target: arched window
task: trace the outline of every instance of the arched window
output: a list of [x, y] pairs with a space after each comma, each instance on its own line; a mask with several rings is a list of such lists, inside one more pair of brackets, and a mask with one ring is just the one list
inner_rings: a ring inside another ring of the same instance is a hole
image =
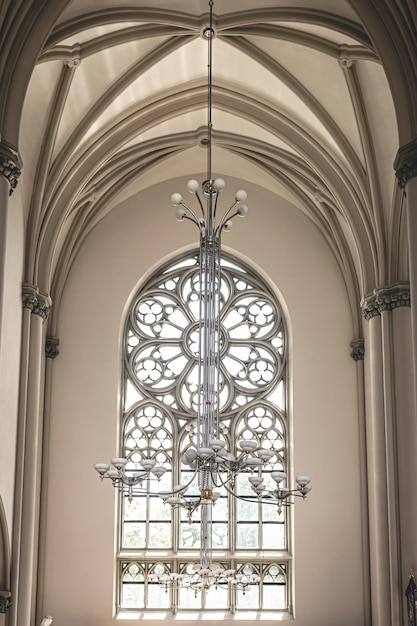
[[[288, 507], [278, 512], [275, 506], [259, 506], [245, 476], [239, 476], [234, 487], [235, 493], [253, 497], [251, 502], [236, 499], [223, 490], [213, 509], [213, 560], [222, 567], [260, 576], [262, 582], [245, 593], [215, 588], [195, 594], [187, 589], [169, 589], [167, 593], [149, 574], [182, 573], [199, 559], [199, 517], [194, 515], [191, 524], [184, 510], [174, 510], [155, 495], [155, 491], [171, 491], [174, 485], [186, 482], [191, 468], [181, 462], [181, 455], [192, 445], [197, 409], [198, 261], [198, 251], [163, 266], [139, 290], [129, 312], [124, 335], [124, 392], [121, 428], [121, 454], [128, 459], [127, 472], [139, 471], [141, 459], [151, 458], [168, 469], [156, 487], [131, 499], [121, 497], [118, 557], [118, 606], [120, 610], [139, 609], [154, 610], [221, 609], [233, 612], [251, 609], [286, 610], [289, 606], [290, 552], [288, 526]], [[223, 434], [232, 452], [240, 439], [255, 439], [260, 447], [277, 450], [271, 470], [287, 471], [288, 428], [287, 417], [287, 345], [284, 318], [273, 292], [261, 277], [242, 263], [223, 255], [221, 281], [221, 330], [220, 417]]]

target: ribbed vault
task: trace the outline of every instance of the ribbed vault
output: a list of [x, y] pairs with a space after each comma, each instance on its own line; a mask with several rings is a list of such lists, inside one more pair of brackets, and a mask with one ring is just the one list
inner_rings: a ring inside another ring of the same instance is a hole
[[[399, 145], [394, 103], [380, 54], [353, 8], [357, 2], [316, 0], [311, 2], [241, 1], [215, 2], [214, 85], [213, 99], [214, 149], [221, 156], [222, 175], [235, 174], [238, 166], [242, 179], [265, 185], [279, 198], [285, 198], [312, 220], [334, 254], [348, 291], [356, 333], [360, 334], [360, 298], [378, 286], [407, 278], [406, 246], [400, 194], [396, 190], [392, 164]], [[145, 188], [150, 174], [154, 183], [166, 179], [167, 167], [187, 178], [194, 174], [196, 151], [204, 143], [206, 118], [206, 44], [200, 33], [207, 24], [208, 3], [182, 0], [150, 2], [141, 1], [121, 3], [74, 0], [56, 19], [55, 27], [43, 37], [45, 42], [28, 88], [21, 126], [19, 146], [25, 164], [21, 188], [28, 219], [25, 279], [51, 295], [58, 306], [71, 264], [92, 228], [123, 199]], [[360, 11], [364, 20], [370, 20], [370, 2]], [[382, 34], [379, 13], [374, 32]]]

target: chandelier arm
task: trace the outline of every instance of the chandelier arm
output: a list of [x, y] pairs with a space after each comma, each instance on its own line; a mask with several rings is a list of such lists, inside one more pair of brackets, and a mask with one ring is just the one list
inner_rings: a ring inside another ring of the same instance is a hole
[[183, 217], [183, 219], [187, 219], [191, 221], [196, 224], [200, 231], [201, 231], [201, 224], [199, 219], [195, 213], [189, 206], [182, 202], [180, 204], [184, 209], [190, 213], [192, 217], [191, 217], [186, 214]]
[[205, 209], [199, 194], [197, 193], [199, 192], [195, 192], [195, 195], [198, 201], [202, 214], [202, 215], [204, 222], [207, 220]]

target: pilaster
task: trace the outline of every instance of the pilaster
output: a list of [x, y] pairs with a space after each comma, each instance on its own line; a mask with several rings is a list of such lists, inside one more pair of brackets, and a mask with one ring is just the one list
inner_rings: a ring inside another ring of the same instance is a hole
[[[395, 171], [399, 187], [404, 191], [405, 205], [407, 220], [409, 268], [411, 303], [411, 335], [408, 339], [408, 344], [401, 342], [403, 329], [398, 329], [396, 345], [403, 345], [403, 354], [407, 355], [407, 361], [403, 356], [400, 362], [405, 376], [411, 371], [412, 375], [411, 392], [398, 394], [399, 401], [406, 402], [403, 419], [399, 420], [397, 430], [399, 455], [398, 460], [399, 482], [399, 498], [402, 558], [401, 562], [400, 583], [402, 589], [404, 613], [406, 609], [404, 593], [409, 577], [410, 570], [415, 570], [417, 561], [417, 542], [416, 538], [417, 518], [417, 497], [415, 487], [415, 478], [417, 474], [417, 332], [417, 254], [417, 137], [399, 149], [394, 164]], [[404, 364], [408, 364], [408, 372], [406, 368]]]
[[10, 612], [9, 626], [30, 626], [34, 624], [35, 612], [35, 596], [37, 573], [41, 481], [44, 390], [45, 362], [45, 323], [52, 303], [49, 295], [43, 293], [34, 285], [24, 284], [22, 292], [23, 315], [22, 330], [21, 380], [19, 403], [17, 460], [13, 538], [13, 563], [12, 584], [13, 602]]
[[[402, 562], [409, 557], [404, 550], [401, 521], [402, 517], [408, 515], [408, 508], [403, 499], [406, 492], [411, 498], [414, 490], [399, 463], [402, 452], [402, 442], [407, 424], [414, 420], [413, 411], [405, 406], [413, 388], [413, 378], [410, 372], [411, 368], [403, 365], [408, 361], [397, 348], [411, 346], [411, 300], [409, 282], [402, 281], [376, 289], [362, 300], [362, 314], [367, 323], [364, 327], [366, 343], [365, 366], [366, 437], [368, 483], [369, 544], [371, 580], [372, 624], [385, 625], [402, 624], [404, 619], [401, 580]], [[417, 436], [413, 447], [417, 456]], [[402, 434], [399, 440], [399, 430]]]

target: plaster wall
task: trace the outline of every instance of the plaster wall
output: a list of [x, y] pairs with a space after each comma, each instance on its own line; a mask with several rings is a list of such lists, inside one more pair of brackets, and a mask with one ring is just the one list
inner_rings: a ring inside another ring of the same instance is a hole
[[[44, 593], [39, 599], [39, 610], [52, 615], [60, 626], [109, 626], [113, 624], [114, 594], [115, 496], [109, 483], [100, 484], [92, 464], [116, 456], [121, 363], [120, 341], [126, 307], [141, 278], [178, 250], [195, 244], [199, 237], [190, 223], [177, 223], [169, 203], [171, 192], [186, 186], [181, 178], [144, 191], [120, 205], [97, 226], [78, 255], [67, 284], [59, 316], [60, 355], [53, 363], [51, 410], [50, 447], [47, 461], [48, 481], [45, 552]], [[345, 288], [335, 260], [315, 226], [295, 208], [269, 191], [248, 184], [250, 214], [243, 220], [235, 218], [233, 231], [223, 238], [228, 250], [246, 259], [274, 283], [286, 313], [291, 346], [291, 403], [293, 445], [290, 458], [296, 473], [312, 475], [313, 489], [306, 501], [295, 504], [293, 531], [295, 626], [363, 626], [363, 599], [360, 478], [359, 473], [359, 436], [357, 406], [356, 365], [349, 355], [353, 331]], [[227, 180], [230, 190], [238, 189], [242, 184]], [[210, 616], [206, 614], [203, 622], [211, 624]]]

